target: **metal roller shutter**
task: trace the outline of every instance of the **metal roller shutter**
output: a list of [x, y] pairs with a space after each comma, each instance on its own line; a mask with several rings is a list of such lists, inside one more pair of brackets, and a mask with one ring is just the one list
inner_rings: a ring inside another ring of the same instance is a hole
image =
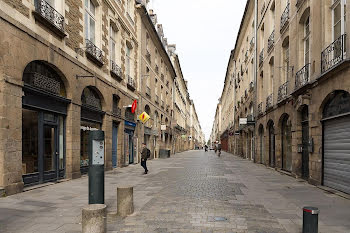
[[324, 185], [341, 191], [346, 193], [350, 193], [350, 117], [343, 117], [325, 121], [324, 126]]

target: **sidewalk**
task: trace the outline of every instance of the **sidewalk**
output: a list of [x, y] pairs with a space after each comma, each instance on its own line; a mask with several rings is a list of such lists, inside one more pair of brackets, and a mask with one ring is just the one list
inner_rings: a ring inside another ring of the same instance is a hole
[[[310, 205], [320, 207], [319, 232], [330, 233], [350, 233], [350, 201], [317, 188], [304, 182], [299, 182], [295, 179], [246, 160], [224, 153], [219, 159], [213, 152], [191, 151], [175, 155], [169, 159], [149, 161], [148, 166], [150, 171], [149, 175], [143, 175], [143, 170], [139, 164], [115, 170], [106, 174], [105, 181], [105, 199], [108, 206], [108, 232], [138, 232], [142, 233], [161, 232], [254, 232], [265, 233], [301, 232], [302, 218], [302, 207]], [[56, 184], [0, 199], [0, 232], [23, 232], [28, 233], [67, 232], [71, 233], [81, 232], [81, 209], [88, 204], [88, 177]], [[116, 187], [127, 185], [134, 186], [134, 195], [135, 213], [124, 219], [115, 217], [116, 207]], [[224, 221], [216, 221], [215, 217], [225, 217]]]

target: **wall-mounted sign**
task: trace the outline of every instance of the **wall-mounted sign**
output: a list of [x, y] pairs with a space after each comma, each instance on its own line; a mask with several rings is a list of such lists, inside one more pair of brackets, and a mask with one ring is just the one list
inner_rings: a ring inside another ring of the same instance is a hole
[[142, 112], [144, 113], [140, 114], [139, 118], [141, 121], [141, 122], [145, 124], [150, 118], [150, 117], [146, 112]]
[[135, 113], [137, 106], [137, 100], [134, 100], [134, 101], [131, 108], [131, 112], [134, 113]]
[[166, 125], [161, 125], [161, 130], [164, 131], [166, 130]]

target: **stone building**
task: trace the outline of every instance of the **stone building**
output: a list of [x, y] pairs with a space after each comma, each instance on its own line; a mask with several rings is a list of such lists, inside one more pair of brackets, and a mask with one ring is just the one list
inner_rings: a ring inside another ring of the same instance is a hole
[[[258, 1], [256, 6], [252, 0], [247, 2], [246, 10], [241, 24], [245, 30], [241, 29], [237, 40], [248, 41], [252, 36], [240, 36], [246, 32], [255, 31], [251, 35], [256, 34], [255, 44], [256, 48], [255, 56], [256, 64], [252, 67], [256, 77], [255, 92], [256, 99], [253, 97], [253, 114], [256, 122], [254, 131], [255, 139], [253, 154], [253, 160], [298, 178], [302, 178], [315, 185], [323, 185], [350, 194], [350, 162], [350, 133], [350, 82], [347, 77], [349, 72], [348, 66], [349, 56], [345, 49], [350, 46], [346, 35], [349, 27], [348, 20], [349, 5], [343, 0], [322, 0]], [[252, 113], [247, 104], [238, 108], [237, 116], [241, 116], [242, 112]], [[235, 51], [241, 53], [241, 48], [236, 45]], [[239, 141], [244, 153], [244, 141]], [[239, 61], [241, 56], [235, 57], [235, 62]], [[242, 77], [237, 75], [235, 78], [236, 82]], [[253, 19], [256, 25], [250, 23]], [[240, 100], [238, 94], [236, 103]]]
[[163, 32], [162, 25], [157, 23], [157, 15], [150, 9], [147, 13], [146, 3], [138, 6], [139, 18], [139, 38], [141, 38], [141, 62], [140, 81], [141, 85], [140, 92], [140, 104], [142, 109], [150, 115], [151, 119], [143, 127], [141, 124], [140, 132], [143, 136], [143, 140], [151, 150], [154, 158], [165, 155], [167, 153], [173, 152], [174, 139], [172, 123], [174, 122], [173, 103], [173, 90], [174, 80], [176, 76], [175, 70], [171, 62], [168, 49], [172, 49], [168, 44]]
[[[141, 143], [145, 141], [153, 151], [153, 157], [158, 157], [160, 150], [173, 151], [174, 141], [172, 125], [174, 121], [173, 104], [173, 81], [176, 75], [170, 59], [167, 42], [162, 33], [162, 26], [154, 23], [155, 15], [147, 11], [143, 5], [133, 0], [114, 1], [110, 0], [19, 0], [0, 0], [0, 97], [1, 101], [0, 116], [0, 190], [5, 190], [7, 196], [21, 191], [24, 186], [56, 181], [62, 179], [73, 179], [87, 173], [89, 165], [88, 152], [88, 136], [90, 131], [101, 130], [105, 131], [105, 169], [109, 170], [139, 162]], [[144, 126], [137, 118], [144, 110], [151, 115], [151, 120]], [[132, 104], [136, 99], [138, 106], [134, 115], [131, 110]]]

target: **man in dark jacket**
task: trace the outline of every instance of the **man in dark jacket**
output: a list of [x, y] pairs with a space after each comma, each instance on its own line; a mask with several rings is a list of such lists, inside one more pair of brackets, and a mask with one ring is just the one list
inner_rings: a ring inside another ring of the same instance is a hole
[[147, 167], [146, 162], [149, 156], [149, 152], [150, 153], [148, 148], [147, 148], [145, 143], [142, 143], [141, 159], [141, 165], [145, 170], [144, 174], [147, 174], [148, 172], [148, 171]]

